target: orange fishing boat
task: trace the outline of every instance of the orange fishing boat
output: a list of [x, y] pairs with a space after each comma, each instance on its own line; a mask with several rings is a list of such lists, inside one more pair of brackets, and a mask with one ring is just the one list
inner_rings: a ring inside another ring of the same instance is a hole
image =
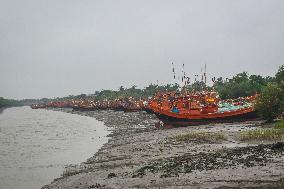
[[33, 109], [39, 109], [48, 107], [44, 104], [33, 104], [29, 106]]
[[154, 97], [149, 103], [147, 108], [154, 112], [161, 121], [166, 124], [170, 124], [176, 126], [182, 126], [193, 125], [216, 122], [229, 122], [251, 120], [258, 119], [258, 116], [254, 108], [254, 101], [255, 97], [251, 96], [251, 97], [242, 98], [230, 101], [222, 101], [218, 98], [218, 94], [215, 92], [201, 92], [199, 93], [184, 94], [178, 93], [168, 93], [160, 94]]

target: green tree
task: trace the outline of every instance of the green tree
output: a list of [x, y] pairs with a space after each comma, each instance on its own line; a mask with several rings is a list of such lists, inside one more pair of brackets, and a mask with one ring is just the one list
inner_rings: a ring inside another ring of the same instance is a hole
[[284, 101], [283, 97], [284, 91], [275, 83], [270, 83], [262, 89], [261, 94], [258, 98], [257, 100], [256, 107], [257, 111], [258, 111], [262, 118], [266, 119], [267, 121], [271, 121], [281, 114], [284, 110]]
[[283, 65], [279, 67], [278, 71], [275, 76], [275, 81], [279, 84], [283, 83], [284, 81], [284, 65]]
[[125, 90], [123, 86], [120, 86], [119, 89], [119, 91], [124, 91]]
[[235, 98], [253, 95], [257, 93], [260, 93], [262, 87], [266, 85], [268, 82], [272, 80], [272, 78], [271, 77], [263, 78], [262, 76], [258, 75], [253, 75], [249, 76], [246, 71], [241, 73], [237, 74], [231, 79], [227, 79], [224, 81], [221, 77], [216, 80], [214, 88], [218, 91], [219, 94], [222, 99]]

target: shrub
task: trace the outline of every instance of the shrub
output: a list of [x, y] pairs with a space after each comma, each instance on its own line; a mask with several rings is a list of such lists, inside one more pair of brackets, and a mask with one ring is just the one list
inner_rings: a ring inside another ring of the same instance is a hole
[[284, 129], [284, 120], [280, 120], [275, 123], [275, 128], [278, 129]]
[[276, 141], [283, 140], [284, 138], [284, 129], [275, 129], [271, 128], [273, 129], [259, 129], [247, 131], [241, 132], [240, 136], [240, 140], [243, 141], [247, 141], [264, 140], [272, 140]]
[[269, 83], [267, 86], [262, 89], [261, 94], [257, 99], [256, 108], [262, 118], [270, 122], [277, 117], [280, 116], [283, 110], [284, 105], [283, 92], [284, 92], [278, 85], [273, 83]]
[[218, 142], [226, 139], [226, 136], [221, 132], [217, 132], [213, 133], [209, 132], [190, 132], [188, 133], [182, 134], [174, 136], [173, 138], [177, 141], [181, 142], [185, 142], [192, 141], [201, 143], [208, 142]]

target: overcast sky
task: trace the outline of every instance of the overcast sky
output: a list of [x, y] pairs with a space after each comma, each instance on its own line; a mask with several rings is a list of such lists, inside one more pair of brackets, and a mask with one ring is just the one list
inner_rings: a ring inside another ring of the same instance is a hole
[[171, 62], [174, 62], [178, 71], [185, 63], [185, 71], [193, 75], [199, 73], [202, 66], [206, 63], [208, 74], [212, 76], [218, 76], [229, 77], [239, 72], [246, 71], [251, 74], [274, 75], [278, 68], [284, 61], [284, 0], [170, 0], [53, 0], [0, 0], [0, 96], [19, 99], [64, 96], [71, 94], [92, 93], [97, 90], [106, 89], [118, 89], [121, 85], [129, 87], [135, 84], [139, 87], [143, 87], [151, 83], [166, 83], [173, 82]]

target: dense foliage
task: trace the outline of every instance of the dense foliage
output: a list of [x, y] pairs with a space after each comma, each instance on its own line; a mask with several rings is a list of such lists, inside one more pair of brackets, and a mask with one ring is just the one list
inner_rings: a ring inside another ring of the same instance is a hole
[[[214, 86], [215, 89], [219, 94], [222, 99], [235, 98], [247, 96], [254, 95], [261, 92], [262, 87], [267, 85], [269, 83], [274, 81], [274, 78], [270, 77], [263, 77], [259, 75], [248, 75], [247, 72], [243, 72], [234, 76], [233, 78], [224, 80], [222, 77], [218, 78], [217, 79]], [[157, 92], [172, 91], [178, 90], [179, 86], [178, 84], [156, 85], [151, 84], [143, 89], [139, 89], [134, 86], [128, 89], [121, 86], [118, 91], [108, 90], [97, 91], [94, 95], [97, 99], [110, 99], [130, 97], [130, 96], [137, 99], [142, 98], [146, 98], [153, 95]], [[185, 87], [189, 90], [201, 91], [205, 89], [213, 89], [213, 87], [208, 86], [202, 81], [197, 81], [192, 84]]]
[[269, 82], [273, 81], [273, 77], [265, 77], [265, 78], [259, 75], [248, 75], [247, 72], [243, 72], [236, 75], [231, 79], [222, 80], [224, 79], [222, 77], [218, 78], [216, 82], [215, 87], [219, 94], [222, 99], [235, 98], [247, 96], [254, 95], [261, 92], [262, 87], [267, 85]]
[[282, 113], [283, 109], [282, 107], [283, 105], [283, 100], [281, 96], [282, 96], [283, 92], [279, 87], [278, 85], [274, 83], [271, 83], [264, 87], [261, 92], [261, 96], [258, 98], [256, 106], [261, 116], [265, 119], [269, 121], [271, 121]]
[[282, 65], [279, 69], [275, 76], [274, 81], [269, 83], [268, 85], [262, 87], [261, 94], [258, 99], [257, 102], [256, 107], [261, 116], [268, 121], [271, 121], [276, 118], [280, 116], [284, 111], [284, 65]]
[[152, 96], [156, 93], [158, 92], [173, 91], [177, 90], [179, 86], [177, 84], [171, 85], [172, 84], [162, 85], [156, 85], [150, 84], [150, 85], [146, 87], [143, 89], [139, 89], [135, 86], [133, 86], [130, 88], [125, 88], [122, 86], [120, 87], [118, 91], [107, 90], [103, 90], [99, 92], [96, 92], [95, 95], [96, 99], [100, 100], [103, 99], [111, 99], [132, 97], [136, 99], [145, 99]]

